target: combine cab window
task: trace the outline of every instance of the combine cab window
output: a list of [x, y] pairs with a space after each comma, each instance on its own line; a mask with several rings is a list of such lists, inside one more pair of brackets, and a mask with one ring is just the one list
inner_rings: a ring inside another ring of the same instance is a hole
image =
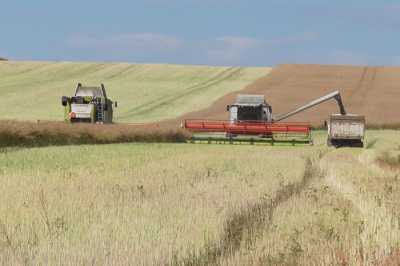
[[101, 88], [93, 87], [79, 87], [76, 92], [75, 96], [84, 97], [102, 97], [103, 95]]
[[262, 120], [262, 116], [263, 110], [261, 106], [241, 106], [238, 108], [237, 119], [240, 121], [258, 121]]
[[88, 100], [87, 97], [83, 97], [77, 96], [79, 97], [72, 97], [71, 99], [71, 103], [80, 104], [89, 104], [91, 101], [90, 97]]

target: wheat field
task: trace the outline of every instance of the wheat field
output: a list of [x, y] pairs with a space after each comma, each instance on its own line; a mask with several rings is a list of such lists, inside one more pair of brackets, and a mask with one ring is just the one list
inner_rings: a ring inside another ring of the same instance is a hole
[[115, 111], [115, 122], [153, 122], [175, 118], [185, 113], [206, 108], [219, 98], [230, 92], [237, 91], [261, 77], [269, 73], [270, 68], [213, 67], [203, 66], [168, 65], [146, 64], [108, 63], [51, 62], [34, 62], [0, 61], [0, 96], [3, 100], [0, 109], [0, 120], [54, 120], [63, 121], [63, 108], [60, 101], [62, 95], [72, 96], [78, 83], [86, 85], [98, 86], [104, 82], [109, 97], [118, 102], [119, 106]]
[[[72, 265], [93, 263], [98, 264], [131, 264], [146, 265], [172, 263], [178, 264], [210, 244], [218, 242], [228, 217], [234, 217], [241, 209], [273, 196], [277, 189], [293, 182], [300, 182], [307, 162], [305, 158], [312, 157], [315, 150], [304, 148], [281, 147], [270, 153], [268, 147], [179, 144], [111, 144], [113, 145], [71, 146], [5, 150], [0, 155], [0, 175], [3, 181], [0, 205], [0, 235], [4, 245], [0, 258], [2, 265], [18, 262], [32, 264], [57, 264], [61, 262]], [[297, 158], [288, 158], [287, 153], [292, 153]], [[287, 168], [289, 162], [293, 167]]]
[[396, 156], [400, 153], [400, 139], [396, 131], [376, 131], [368, 131], [367, 147], [363, 149], [334, 149], [325, 147], [325, 131], [314, 132], [314, 146], [273, 146], [185, 144], [116, 144], [2, 149], [0, 155], [0, 175], [2, 182], [0, 197], [0, 264], [52, 264], [73, 265], [102, 264], [173, 265], [345, 265], [380, 265], [397, 259], [400, 224], [398, 207], [399, 173]]
[[239, 252], [229, 258], [218, 261], [223, 265], [400, 265], [400, 213], [398, 208], [400, 201], [399, 193], [400, 189], [400, 139], [398, 131], [367, 131], [367, 147], [363, 149], [344, 148], [340, 149], [326, 149], [318, 162], [315, 177], [302, 191], [279, 206], [274, 213], [274, 217], [270, 224], [265, 224], [250, 248], [242, 244]]

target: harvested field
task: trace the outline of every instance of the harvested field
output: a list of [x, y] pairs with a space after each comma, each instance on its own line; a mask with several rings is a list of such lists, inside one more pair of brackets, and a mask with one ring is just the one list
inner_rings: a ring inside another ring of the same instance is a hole
[[[256, 81], [244, 89], [240, 93], [259, 94], [265, 94], [268, 103], [272, 105], [274, 114], [285, 113], [314, 99], [335, 90], [340, 90], [346, 108], [349, 113], [362, 114], [366, 116], [367, 123], [376, 127], [387, 126], [398, 127], [400, 123], [400, 108], [397, 108], [400, 97], [400, 68], [390, 67], [368, 67], [346, 66], [312, 65], [282, 65], [273, 69], [270, 74]], [[288, 121], [295, 121], [310, 122], [314, 125], [321, 125], [330, 114], [339, 112], [336, 102], [332, 100], [308, 110], [288, 119]], [[184, 118], [227, 119], [226, 105], [234, 103], [237, 92], [226, 95], [218, 100], [209, 108], [185, 115]]]
[[49, 120], [62, 121], [64, 113], [60, 98], [64, 95], [69, 96], [73, 95], [78, 82], [89, 85], [99, 85], [104, 82], [109, 97], [118, 102], [118, 107], [114, 114], [116, 122], [152, 122], [175, 118], [189, 112], [206, 108], [215, 100], [230, 92], [241, 90], [246, 86], [269, 72], [270, 68], [213, 67], [205, 66], [166, 65], [148, 64], [108, 63], [39, 62], [38, 62], [27, 62], [5, 61], [0, 63], [0, 96], [3, 100], [0, 106], [0, 120]]

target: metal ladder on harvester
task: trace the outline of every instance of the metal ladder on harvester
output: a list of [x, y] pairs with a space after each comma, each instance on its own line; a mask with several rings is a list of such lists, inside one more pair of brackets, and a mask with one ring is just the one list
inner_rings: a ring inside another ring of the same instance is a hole
[[103, 123], [104, 121], [104, 103], [100, 102], [102, 101], [101, 100], [97, 101], [96, 106], [96, 122], [99, 123]]

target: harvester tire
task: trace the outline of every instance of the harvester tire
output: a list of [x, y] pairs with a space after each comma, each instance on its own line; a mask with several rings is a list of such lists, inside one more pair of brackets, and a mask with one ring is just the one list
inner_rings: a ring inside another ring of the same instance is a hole
[[69, 99], [68, 97], [64, 96], [63, 95], [61, 100], [62, 106], [67, 106]]

